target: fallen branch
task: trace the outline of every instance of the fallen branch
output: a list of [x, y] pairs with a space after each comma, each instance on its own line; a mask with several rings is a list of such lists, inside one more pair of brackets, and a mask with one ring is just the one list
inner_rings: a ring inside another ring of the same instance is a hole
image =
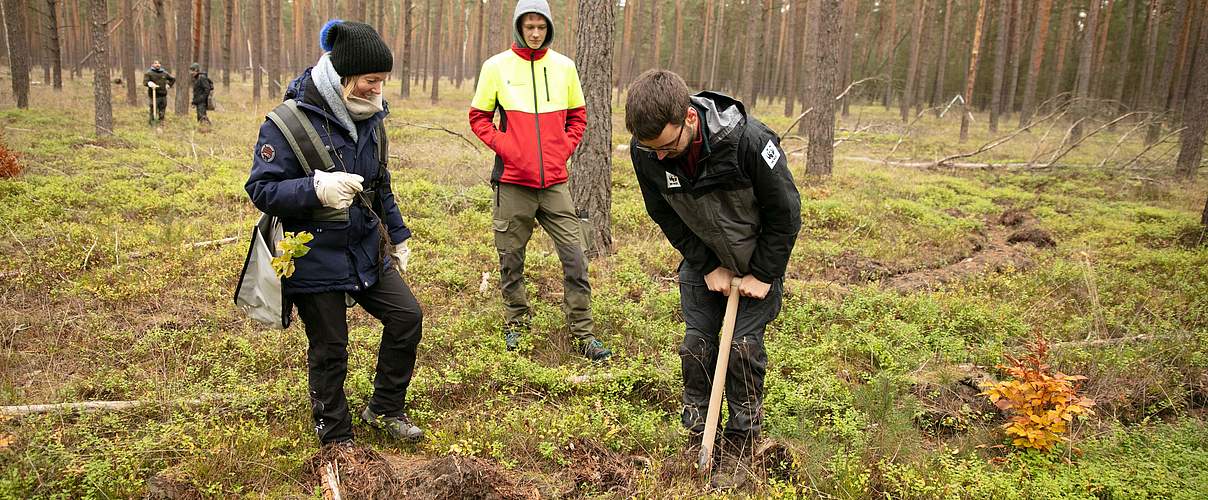
[[1138, 161], [1144, 155], [1156, 146], [1165, 142], [1166, 140], [1175, 135], [1182, 132], [1187, 127], [1182, 127], [1172, 131], [1166, 135], [1161, 137], [1158, 141], [1156, 141], [1145, 148], [1128, 162], [1122, 165], [1121, 168], [1126, 169]]
[[1052, 118], [1057, 115], [1057, 112], [1053, 112], [1039, 120], [1035, 120], [1007, 135], [990, 141], [985, 143], [976, 150], [971, 152], [952, 155], [934, 162], [934, 166], [940, 166], [948, 164], [953, 160], [975, 156], [1008, 142], [1029, 129], [1036, 124], [1041, 123]]
[[442, 131], [460, 138], [471, 147], [477, 151], [481, 151], [478, 145], [468, 139], [465, 135], [442, 126], [436, 125], [418, 124], [407, 122], [401, 122], [405, 126], [410, 126], [427, 130]]
[[[1057, 154], [1042, 167], [1047, 168], [1052, 167], [1058, 161], [1087, 139], [1101, 131], [1130, 116], [1137, 114], [1137, 112], [1129, 112], [1114, 119], [1100, 126], [1088, 133], [1084, 134], [1076, 141]], [[1067, 136], [1072, 133], [1073, 127], [1075, 127], [1084, 119], [1079, 119], [1071, 128], [1069, 132], [1067, 132]]]
[[[846, 87], [845, 90], [835, 97], [833, 100], [838, 101], [845, 97], [855, 86], [871, 80], [880, 80], [880, 77], [868, 77], [853, 82]], [[799, 115], [796, 118], [780, 135], [782, 137], [787, 136], [800, 121], [808, 114], [813, 111], [814, 107], [810, 107]]]
[[334, 462], [329, 462], [325, 464], [325, 471], [323, 484], [325, 492], [330, 494], [330, 498], [333, 500], [341, 500], [342, 498], [338, 474], [334, 468], [339, 466], [332, 467]]
[[1113, 158], [1115, 154], [1130, 135], [1142, 127], [1146, 125], [1147, 121], [1145, 120], [1140, 120], [1136, 125], [1121, 136], [1107, 156], [1105, 156], [1097, 166], [1097, 168], [1102, 168], [1109, 159]]
[[163, 400], [130, 400], [108, 401], [91, 401], [28, 405], [0, 406], [0, 416], [20, 416], [38, 414], [68, 412], [88, 412], [133, 410], [144, 407], [165, 405], [174, 406], [198, 406], [210, 402], [226, 400], [232, 397], [226, 394], [214, 394], [199, 398], [189, 399]]
[[799, 115], [796, 118], [780, 135], [782, 137], [787, 136], [805, 116], [813, 111], [814, 107], [810, 107]]

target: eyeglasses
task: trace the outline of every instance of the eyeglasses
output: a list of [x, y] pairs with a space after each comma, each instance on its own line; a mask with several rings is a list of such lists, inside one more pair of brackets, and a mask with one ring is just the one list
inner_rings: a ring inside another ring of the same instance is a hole
[[656, 154], [662, 152], [671, 153], [675, 152], [682, 137], [684, 130], [686, 127], [686, 120], [687, 116], [685, 115], [679, 126], [679, 132], [676, 138], [671, 142], [662, 146], [653, 148], [639, 143], [635, 146], [638, 150], [649, 153]]

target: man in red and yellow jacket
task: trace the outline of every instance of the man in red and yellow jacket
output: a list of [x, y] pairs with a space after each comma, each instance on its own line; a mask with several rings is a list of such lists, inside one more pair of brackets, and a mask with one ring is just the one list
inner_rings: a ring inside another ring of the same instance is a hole
[[[529, 307], [523, 277], [525, 250], [536, 221], [540, 223], [554, 241], [564, 272], [564, 305], [568, 326], [584, 355], [593, 360], [604, 360], [612, 355], [593, 334], [587, 266], [581, 241], [580, 223], [567, 185], [567, 161], [581, 140], [586, 126], [585, 100], [573, 60], [548, 48], [554, 37], [554, 23], [546, 0], [519, 0], [513, 14], [514, 43], [511, 49], [493, 56], [483, 64], [469, 114], [470, 125], [476, 135], [497, 154], [491, 180], [496, 193], [493, 217], [495, 244], [500, 257], [501, 287], [506, 310], [503, 332], [507, 349], [517, 349], [521, 335], [529, 330]], [[496, 114], [500, 115], [498, 127], [493, 121]]]

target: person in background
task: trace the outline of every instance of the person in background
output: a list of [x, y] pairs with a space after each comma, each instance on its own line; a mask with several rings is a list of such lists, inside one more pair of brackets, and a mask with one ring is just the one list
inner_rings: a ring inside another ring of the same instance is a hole
[[163, 120], [167, 105], [167, 89], [176, 83], [176, 78], [163, 68], [158, 60], [154, 60], [151, 66], [144, 75], [143, 84], [147, 89], [149, 112], [148, 124], [154, 124]]
[[198, 123], [204, 126], [209, 126], [211, 123], [207, 115], [209, 104], [214, 88], [212, 80], [208, 78], [207, 72], [203, 71], [198, 63], [192, 63], [189, 68], [193, 83], [192, 92], [192, 103], [196, 110]]

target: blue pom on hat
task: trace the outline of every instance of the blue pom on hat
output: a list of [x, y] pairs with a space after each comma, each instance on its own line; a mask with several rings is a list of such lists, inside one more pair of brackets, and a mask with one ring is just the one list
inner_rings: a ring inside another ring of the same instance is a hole
[[332, 28], [345, 21], [341, 19], [331, 19], [324, 24], [319, 33], [319, 40], [321, 49], [327, 52], [333, 51], [334, 44], [332, 40], [330, 40], [328, 36]]

